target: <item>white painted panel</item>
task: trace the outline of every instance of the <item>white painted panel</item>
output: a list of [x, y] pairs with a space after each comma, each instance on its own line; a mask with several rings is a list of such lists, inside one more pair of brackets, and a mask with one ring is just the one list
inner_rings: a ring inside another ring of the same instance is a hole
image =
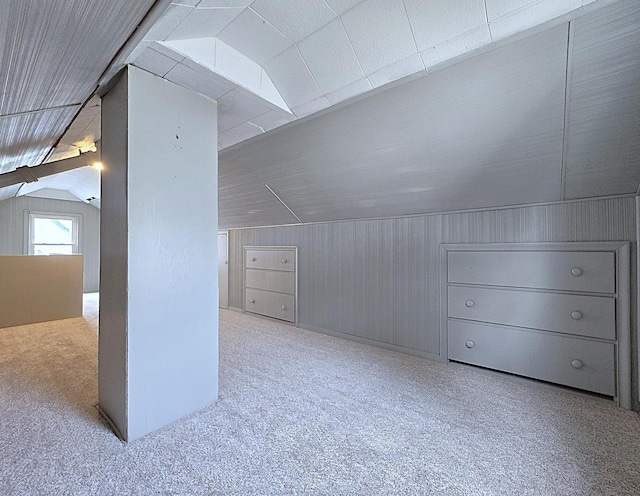
[[254, 0], [195, 0], [191, 1], [196, 1], [199, 8], [244, 8], [249, 6]]
[[325, 97], [322, 97], [312, 101], [293, 108], [292, 111], [300, 118], [307, 116], [320, 111], [331, 106], [331, 102]]
[[362, 78], [340, 89], [326, 95], [327, 99], [334, 105], [345, 100], [364, 93], [372, 89], [372, 86], [368, 79]]
[[177, 61], [162, 54], [151, 48], [148, 48], [133, 62], [135, 66], [157, 75], [163, 77], [179, 63]]
[[496, 19], [526, 7], [540, 0], [485, 0], [488, 21], [492, 21]]
[[223, 41], [261, 65], [270, 60], [277, 55], [281, 53], [291, 46], [292, 42], [279, 32], [272, 26], [263, 20], [260, 16], [250, 9], [246, 9], [239, 15], [223, 30], [216, 36]]
[[219, 145], [223, 148], [234, 145], [242, 140], [242, 139], [225, 131], [219, 131], [218, 135]]
[[342, 16], [342, 20], [365, 73], [369, 74], [409, 56], [417, 51], [409, 22], [402, 2], [390, 2], [386, 0], [367, 0]]
[[267, 112], [271, 109], [266, 102], [243, 88], [237, 87], [218, 99], [218, 108], [220, 113], [219, 120], [220, 129], [227, 130], [251, 119]]
[[280, 93], [290, 108], [298, 106], [320, 97], [322, 94], [317, 84], [304, 61], [297, 47], [290, 48], [265, 65], [264, 68]]
[[328, 6], [330, 6], [336, 14], [341, 15], [346, 11], [352, 8], [363, 0], [325, 0]]
[[276, 1], [270, 0], [256, 0], [251, 4], [251, 8], [270, 23], [290, 40], [296, 43], [333, 20], [335, 16], [334, 12], [329, 8], [323, 0], [280, 0]]
[[231, 22], [242, 13], [242, 9], [198, 9], [192, 9], [191, 13], [164, 39], [170, 40], [191, 39], [198, 38], [215, 37]]
[[494, 41], [504, 38], [537, 25], [571, 11], [581, 6], [581, 0], [542, 0], [490, 22], [490, 26], [492, 37]]
[[238, 125], [230, 128], [225, 131], [232, 135], [238, 137], [242, 141], [258, 135], [263, 133], [262, 128], [247, 122]]
[[265, 132], [288, 123], [296, 119], [295, 115], [279, 110], [272, 110], [259, 116], [249, 119], [251, 123], [262, 128]]
[[491, 43], [491, 35], [489, 26], [485, 24], [475, 29], [469, 31], [455, 38], [449, 40], [437, 46], [429, 48], [420, 53], [427, 71], [432, 67], [466, 53]]
[[421, 51], [443, 43], [468, 31], [476, 28], [486, 23], [484, 0], [459, 0], [446, 2], [417, 0], [404, 0], [418, 50]]
[[323, 93], [333, 92], [365, 76], [364, 75], [341, 20], [337, 19], [314, 33], [298, 44], [299, 50]]
[[186, 5], [178, 4], [171, 4], [165, 12], [155, 24], [151, 28], [145, 36], [143, 40], [165, 40], [185, 19], [193, 10], [193, 8]]
[[416, 73], [424, 70], [424, 66], [421, 58], [419, 54], [415, 54], [385, 67], [366, 76], [374, 88], [381, 86], [388, 83]]
[[207, 76], [189, 67], [181, 62], [165, 75], [165, 79], [173, 82], [186, 88], [188, 88], [212, 99], [217, 99], [229, 92], [233, 87], [223, 84], [213, 75]]

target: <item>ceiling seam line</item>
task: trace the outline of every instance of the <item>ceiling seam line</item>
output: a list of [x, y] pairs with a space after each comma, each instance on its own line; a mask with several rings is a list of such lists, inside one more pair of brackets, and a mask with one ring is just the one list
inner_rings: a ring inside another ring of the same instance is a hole
[[565, 89], [564, 93], [563, 120], [562, 150], [561, 161], [561, 194], [560, 199], [565, 201], [566, 193], [566, 164], [568, 148], [568, 126], [569, 116], [568, 109], [570, 94], [571, 69], [573, 54], [573, 24], [570, 20], [568, 24], [567, 33], [567, 46], [565, 72]]
[[305, 66], [307, 70], [311, 76], [320, 94], [320, 97], [314, 99], [304, 103], [298, 106], [298, 108], [303, 105], [305, 105], [325, 96], [315, 76], [308, 65], [308, 64], [299, 48], [297, 43], [293, 45], [298, 53]]
[[51, 107], [20, 112], [9, 114], [0, 115], [0, 119], [5, 118], [9, 118], [30, 115], [38, 113], [71, 108], [81, 106], [84, 104], [82, 103], [72, 103], [74, 104], [60, 105], [62, 106]]
[[423, 58], [418, 47], [413, 26], [409, 17], [407, 7], [406, 9], [406, 4], [405, 0], [402, 0], [403, 9], [409, 25], [412, 36], [413, 41], [416, 49], [416, 53], [419, 57], [423, 68], [426, 74], [426, 66]]
[[338, 19], [347, 37], [349, 44], [364, 78], [365, 78], [372, 88], [374, 87], [364, 69], [356, 51], [348, 31], [345, 26], [343, 22], [342, 16], [339, 16]]
[[264, 185], [281, 204], [297, 219], [300, 224], [303, 224], [303, 222], [293, 211], [275, 192], [269, 185], [265, 183]]

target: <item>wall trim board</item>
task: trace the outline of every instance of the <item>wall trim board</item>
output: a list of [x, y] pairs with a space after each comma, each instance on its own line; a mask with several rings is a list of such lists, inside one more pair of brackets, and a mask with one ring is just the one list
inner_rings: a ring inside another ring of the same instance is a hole
[[353, 219], [344, 219], [275, 225], [255, 226], [229, 227], [225, 227], [225, 231], [235, 231], [259, 229], [267, 229], [285, 227], [296, 227], [314, 225], [331, 224], [351, 222], [362, 222], [384, 220], [403, 219], [458, 214], [488, 212], [508, 210], [523, 209], [533, 207], [538, 207], [579, 203], [603, 200], [634, 198], [638, 196], [636, 193], [627, 193], [623, 194], [564, 200], [523, 204], [488, 207], [472, 209], [442, 211], [403, 215], [399, 216], [377, 217]]
[[246, 313], [242, 308], [234, 307], [235, 306], [230, 306], [225, 310], [228, 310], [239, 313]]
[[631, 244], [628, 240], [620, 242], [566, 242], [532, 243], [445, 243], [440, 245], [439, 295], [440, 309], [440, 355], [444, 362], [449, 362], [448, 343], [448, 303], [446, 298], [448, 283], [447, 269], [449, 251], [502, 251], [506, 252], [521, 251], [568, 251], [588, 252], [605, 251], [616, 252], [616, 286], [615, 290], [616, 302], [616, 376], [617, 392], [616, 399], [620, 406], [627, 409], [637, 409], [638, 398], [634, 398], [635, 393], [632, 387], [632, 377], [634, 373], [632, 362], [632, 344], [633, 326], [631, 314], [632, 275], [631, 268]]
[[376, 347], [400, 353], [414, 356], [432, 361], [444, 363], [439, 355], [394, 345], [383, 342], [344, 333], [303, 324], [298, 324], [297, 327], [306, 330], [326, 335]]

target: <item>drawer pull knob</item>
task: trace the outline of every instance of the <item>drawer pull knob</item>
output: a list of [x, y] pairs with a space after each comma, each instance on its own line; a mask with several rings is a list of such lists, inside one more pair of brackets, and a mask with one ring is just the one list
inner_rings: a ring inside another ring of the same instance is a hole
[[288, 263], [288, 260], [283, 258], [282, 260], [281, 258], [281, 263], [285, 264]]
[[470, 308], [474, 306], [475, 304], [473, 300], [468, 300], [465, 302], [465, 306], [468, 308]]
[[571, 269], [571, 274], [574, 276], [580, 276], [583, 274], [583, 270], [582, 269], [578, 267], [575, 267]]
[[257, 259], [254, 257], [249, 260], [252, 262], [256, 262]]
[[572, 361], [571, 364], [575, 369], [579, 369], [583, 367], [584, 363], [580, 360], [576, 359]]
[[287, 307], [284, 305], [282, 305], [281, 308], [284, 312], [285, 311], [287, 310]]
[[255, 303], [255, 299], [251, 299], [250, 298], [249, 303], [254, 304]]
[[577, 320], [578, 320], [582, 319], [583, 315], [582, 312], [578, 311], [573, 311], [571, 314], [572, 319]]
[[468, 340], [467, 342], [466, 340], [465, 346], [468, 348], [473, 348], [474, 346], [474, 342], [472, 340]]

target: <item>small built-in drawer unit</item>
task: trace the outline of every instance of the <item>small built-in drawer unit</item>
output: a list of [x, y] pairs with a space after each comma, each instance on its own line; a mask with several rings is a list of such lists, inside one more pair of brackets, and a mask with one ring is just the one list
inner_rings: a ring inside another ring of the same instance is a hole
[[275, 250], [253, 250], [247, 249], [245, 257], [245, 266], [247, 269], [252, 268], [274, 270], [295, 272], [296, 266], [295, 251], [274, 249]]
[[613, 252], [551, 251], [453, 251], [448, 254], [448, 283], [455, 283], [521, 287], [526, 288], [537, 288], [600, 293], [615, 293], [615, 257]]
[[573, 242], [559, 243], [442, 244], [441, 355], [451, 361], [484, 367], [609, 396], [620, 406], [629, 409], [633, 406], [631, 379], [630, 244], [626, 242]]
[[267, 246], [256, 246], [252, 247], [244, 247], [245, 270], [244, 285], [245, 290], [244, 307], [245, 311], [295, 323], [297, 318], [297, 271], [297, 247]]
[[261, 290], [247, 288], [245, 294], [245, 303], [247, 311], [291, 322], [295, 322], [295, 299], [293, 295], [284, 294]]
[[449, 320], [449, 359], [485, 367], [594, 392], [614, 397], [616, 392], [614, 343], [567, 336], [540, 331], [526, 330], [494, 326], [487, 324]]
[[615, 299], [610, 297], [554, 293], [534, 291], [462, 286], [450, 286], [448, 293], [448, 316], [450, 317], [545, 330], [611, 340], [615, 339]]
[[295, 272], [291, 272], [257, 269], [247, 269], [245, 284], [247, 288], [259, 289], [291, 294], [295, 294]]

